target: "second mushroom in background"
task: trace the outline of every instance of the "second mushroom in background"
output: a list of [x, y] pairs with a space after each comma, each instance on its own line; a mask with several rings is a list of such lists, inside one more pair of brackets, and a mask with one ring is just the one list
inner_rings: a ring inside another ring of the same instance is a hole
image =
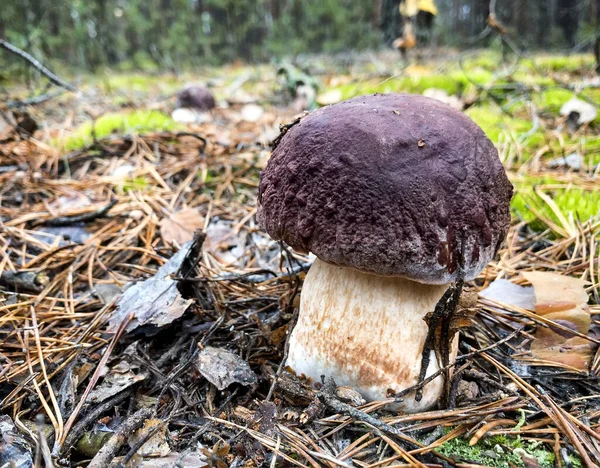
[[[367, 400], [380, 400], [418, 383], [422, 365], [429, 376], [441, 367], [431, 346], [437, 323], [430, 332], [426, 320], [435, 309], [457, 301], [462, 281], [474, 279], [495, 255], [509, 228], [512, 188], [493, 145], [480, 128], [465, 115], [440, 102], [421, 96], [391, 94], [362, 96], [314, 111], [291, 128], [281, 139], [260, 179], [258, 220], [275, 240], [282, 240], [299, 252], [313, 252], [317, 257], [306, 277], [301, 294], [299, 320], [291, 335], [287, 366], [318, 382], [322, 376], [332, 377], [338, 385], [354, 386]], [[443, 378], [437, 378], [425, 386], [422, 398], [409, 395], [398, 405], [401, 410], [415, 412], [434, 407], [443, 393]], [[456, 338], [443, 351], [445, 361], [458, 350]], [[455, 281], [457, 289], [448, 288]]]

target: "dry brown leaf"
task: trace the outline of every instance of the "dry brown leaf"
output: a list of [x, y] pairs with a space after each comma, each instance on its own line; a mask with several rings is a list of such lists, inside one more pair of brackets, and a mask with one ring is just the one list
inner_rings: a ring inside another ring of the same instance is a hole
[[585, 281], [580, 279], [549, 272], [524, 272], [523, 275], [527, 281], [533, 285], [536, 298], [536, 313], [540, 315], [545, 315], [552, 312], [566, 310], [586, 305], [589, 299], [585, 289]]
[[[585, 282], [579, 279], [548, 272], [527, 272], [522, 275], [533, 285], [536, 299], [535, 308], [537, 314], [562, 326], [585, 335], [589, 332], [591, 324], [591, 318], [588, 305], [588, 296], [585, 290]], [[560, 364], [581, 370], [586, 370], [591, 360], [593, 349], [593, 343], [559, 328], [551, 326], [547, 327], [539, 326], [534, 335], [535, 339], [531, 345], [531, 354], [538, 360]]]
[[193, 239], [195, 231], [203, 228], [204, 224], [204, 219], [197, 209], [191, 208], [185, 208], [183, 210], [173, 213], [167, 218], [163, 218], [160, 223], [160, 232], [163, 239], [166, 243], [170, 243], [174, 241], [181, 245]]
[[155, 433], [138, 449], [138, 454], [144, 457], [166, 457], [170, 452], [170, 448], [167, 441], [167, 427], [161, 419], [149, 419], [144, 422], [143, 427], [133, 433], [129, 441], [129, 445], [132, 447], [144, 438], [148, 436], [154, 429]]

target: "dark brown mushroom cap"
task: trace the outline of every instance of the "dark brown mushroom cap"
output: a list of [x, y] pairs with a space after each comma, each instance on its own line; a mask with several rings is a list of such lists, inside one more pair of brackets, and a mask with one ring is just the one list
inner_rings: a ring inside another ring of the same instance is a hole
[[510, 218], [509, 207], [512, 189], [494, 146], [479, 127], [465, 115], [438, 101], [418, 95], [388, 94], [362, 96], [317, 110], [289, 129], [282, 138], [261, 175], [258, 218], [261, 225], [275, 240], [282, 240], [298, 251], [312, 252], [323, 261], [380, 275], [405, 277], [419, 282], [441, 284], [456, 280], [457, 268], [463, 251], [465, 279], [473, 279], [495, 255], [508, 230]]
[[206, 111], [215, 108], [215, 100], [213, 95], [210, 90], [202, 86], [195, 85], [191, 85], [186, 87], [177, 94], [177, 107], [185, 107], [202, 111]]

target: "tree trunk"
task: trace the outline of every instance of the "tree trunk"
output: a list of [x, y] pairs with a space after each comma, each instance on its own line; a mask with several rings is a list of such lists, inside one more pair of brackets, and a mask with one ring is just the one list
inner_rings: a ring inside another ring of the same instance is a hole
[[528, 27], [528, 0], [521, 0], [519, 6], [517, 21], [518, 35], [521, 40], [525, 41], [527, 35]]
[[402, 34], [402, 23], [399, 10], [399, 0], [382, 0], [381, 17], [380, 23], [385, 43], [389, 45]]
[[569, 47], [574, 47], [576, 42], [576, 35], [579, 25], [579, 13], [577, 0], [558, 0], [558, 8], [557, 15], [558, 23], [562, 30], [566, 41]]

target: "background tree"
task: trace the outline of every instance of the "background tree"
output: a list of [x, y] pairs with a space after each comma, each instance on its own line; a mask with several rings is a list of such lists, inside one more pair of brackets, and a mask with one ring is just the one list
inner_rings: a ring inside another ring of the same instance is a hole
[[[217, 64], [233, 60], [260, 61], [303, 53], [343, 51], [385, 47], [401, 34], [402, 28], [398, 7], [399, 0], [169, 0], [4, 0], [0, 12], [0, 36], [56, 67], [64, 66], [86, 70], [95, 70], [105, 67], [128, 69], [175, 69], [206, 64]], [[497, 17], [508, 29], [509, 33], [527, 48], [575, 50], [591, 46], [598, 33], [600, 22], [600, 0], [505, 0], [496, 4]], [[461, 47], [470, 46], [485, 28], [490, 0], [436, 0], [440, 13], [436, 20], [435, 33], [437, 45]], [[1, 70], [22, 66], [9, 56], [1, 54]], [[491, 36], [476, 43], [479, 47], [489, 45]]]

